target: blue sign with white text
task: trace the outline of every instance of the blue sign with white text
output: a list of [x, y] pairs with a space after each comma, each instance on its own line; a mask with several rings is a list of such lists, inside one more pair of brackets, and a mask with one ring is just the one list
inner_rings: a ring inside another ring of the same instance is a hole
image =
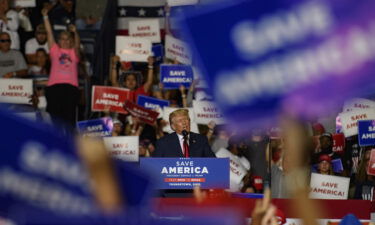
[[163, 46], [164, 45], [158, 44], [152, 46], [152, 50], [155, 61], [155, 62], [160, 63], [163, 61], [164, 52], [163, 49], [164, 49]]
[[44, 219], [60, 217], [83, 217], [96, 214], [97, 210], [95, 206], [95, 201], [92, 195], [87, 174], [85, 169], [76, 155], [75, 145], [72, 137], [68, 137], [61, 134], [57, 129], [45, 124], [37, 123], [10, 114], [4, 111], [0, 111], [0, 121], [2, 125], [7, 127], [9, 132], [2, 133], [2, 140], [0, 143], [1, 154], [0, 161], [0, 216], [5, 215], [12, 220], [24, 222], [25, 218], [19, 216], [20, 215], [43, 213]]
[[373, 22], [375, 18], [375, 2], [367, 0], [357, 1], [348, 1], [326, 0], [322, 1], [255, 0], [251, 1], [230, 1], [190, 13], [185, 19], [183, 25], [197, 63], [204, 75], [216, 102], [231, 123], [241, 128], [273, 121], [282, 110], [307, 117], [314, 117], [337, 109], [342, 106], [342, 102], [349, 97], [373, 93], [375, 84], [373, 75], [375, 70], [375, 49], [371, 43]]
[[137, 104], [145, 108], [150, 109], [155, 109], [159, 108], [163, 109], [163, 107], [168, 107], [170, 104], [170, 102], [168, 101], [155, 98], [141, 95], [138, 96]]
[[180, 86], [183, 85], [188, 88], [191, 84], [194, 78], [193, 75], [193, 71], [191, 66], [183, 65], [168, 65], [164, 64], [160, 66], [161, 81], [163, 84], [165, 89], [179, 89]]
[[157, 173], [156, 181], [159, 181], [158, 189], [192, 189], [196, 186], [200, 186], [202, 188], [210, 188], [225, 189], [229, 188], [229, 158], [140, 158], [140, 164], [142, 168], [147, 168]]
[[358, 141], [360, 146], [370, 146], [374, 145], [375, 147], [375, 120], [359, 120], [358, 123]]
[[84, 121], [79, 121], [77, 124], [78, 131], [84, 135], [84, 136], [95, 137], [99, 137], [112, 136], [113, 124], [112, 118], [108, 117], [104, 117], [104, 118], [97, 119]]

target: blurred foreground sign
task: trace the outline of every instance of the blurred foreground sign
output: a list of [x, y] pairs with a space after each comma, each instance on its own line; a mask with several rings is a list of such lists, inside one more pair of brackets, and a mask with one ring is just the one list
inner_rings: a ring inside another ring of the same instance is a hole
[[9, 128], [9, 132], [3, 133], [3, 138], [0, 144], [1, 151], [0, 164], [0, 214], [5, 215], [12, 219], [21, 220], [25, 220], [26, 215], [31, 213], [44, 212], [44, 219], [53, 218], [60, 216], [66, 217], [77, 216], [77, 217], [90, 215], [96, 210], [94, 206], [94, 200], [91, 193], [86, 172], [77, 156], [75, 154], [76, 150], [72, 139], [67, 138], [60, 134], [58, 130], [40, 123], [34, 123], [25, 119], [0, 111], [0, 120], [1, 124]]
[[[373, 12], [375, 5], [374, 1], [346, 2], [332, 0], [322, 1], [305, 1], [273, 0], [269, 1], [255, 0], [235, 3], [231, 2], [224, 5], [193, 12], [184, 20], [188, 38], [201, 69], [210, 87], [211, 93], [229, 120], [244, 127], [244, 123], [264, 122], [264, 119], [273, 118], [281, 109], [304, 116], [314, 116], [338, 108], [347, 97], [367, 94], [375, 86], [373, 73], [375, 66], [374, 62], [375, 48], [373, 41], [375, 18]], [[221, 26], [211, 26], [218, 23]], [[202, 36], [202, 31], [206, 31]]]

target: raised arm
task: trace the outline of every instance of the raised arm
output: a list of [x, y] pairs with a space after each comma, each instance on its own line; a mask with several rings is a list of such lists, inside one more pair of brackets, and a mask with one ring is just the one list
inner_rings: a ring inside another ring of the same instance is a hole
[[153, 80], [153, 70], [154, 58], [150, 56], [149, 58], [148, 56], [148, 72], [147, 79], [144, 85], [144, 90], [147, 94], [149, 92], [152, 86]]
[[76, 53], [79, 58], [80, 55], [80, 37], [78, 31], [77, 33], [77, 29], [75, 25], [71, 24], [70, 23], [69, 28], [68, 26], [70, 32], [74, 33], [74, 48]]
[[48, 45], [49, 49], [56, 43], [54, 38], [52, 29], [48, 16], [48, 9], [43, 7], [42, 12], [45, 28], [47, 33], [47, 37]]
[[116, 55], [114, 55], [113, 57], [112, 55], [111, 62], [111, 68], [110, 77], [112, 86], [117, 87], [119, 87], [120, 86], [118, 82], [118, 73], [117, 64], [119, 63], [120, 59], [120, 57]]

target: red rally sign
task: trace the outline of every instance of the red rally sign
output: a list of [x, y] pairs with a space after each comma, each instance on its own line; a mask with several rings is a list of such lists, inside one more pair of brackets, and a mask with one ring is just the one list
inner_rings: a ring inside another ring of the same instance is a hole
[[143, 122], [147, 123], [151, 125], [155, 122], [159, 114], [158, 112], [148, 109], [131, 102], [132, 101], [126, 101], [124, 105], [124, 109], [128, 111], [131, 115], [138, 118]]
[[342, 154], [344, 153], [345, 145], [345, 138], [344, 134], [340, 133], [336, 133], [338, 134], [334, 134], [332, 135], [333, 141], [333, 152], [338, 152], [336, 153]]
[[129, 89], [113, 87], [103, 86], [93, 86], [92, 95], [92, 111], [106, 111], [108, 110], [112, 112], [116, 112], [124, 114], [127, 114], [127, 112], [124, 108], [124, 104], [126, 100], [129, 100], [130, 94], [130, 93]]

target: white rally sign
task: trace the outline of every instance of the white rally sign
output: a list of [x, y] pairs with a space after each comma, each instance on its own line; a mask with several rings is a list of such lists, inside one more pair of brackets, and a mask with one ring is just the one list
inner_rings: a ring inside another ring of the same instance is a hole
[[148, 19], [144, 20], [137, 20], [129, 21], [129, 36], [149, 39], [152, 43], [159, 43], [161, 42], [160, 31], [159, 19]]
[[375, 120], [375, 109], [369, 108], [365, 109], [360, 109], [347, 112], [340, 113], [339, 116], [341, 120], [342, 126], [342, 130], [346, 138], [347, 137], [353, 136], [358, 134], [358, 120]]
[[116, 36], [116, 54], [121, 57], [121, 61], [134, 62], [147, 62], [148, 57], [151, 55], [151, 41], [148, 39], [144, 38], [140, 38], [125, 36]]
[[214, 102], [206, 101], [193, 101], [193, 106], [195, 117], [195, 121], [199, 124], [205, 124], [207, 125], [210, 121], [214, 121], [217, 124], [221, 124], [225, 123], [223, 116], [223, 115], [218, 108]]
[[368, 99], [358, 98], [353, 98], [351, 99], [350, 99], [344, 103], [343, 112], [346, 112], [361, 109], [375, 108], [375, 101], [373, 101]]
[[30, 101], [30, 97], [33, 93], [33, 80], [31, 79], [0, 79], [0, 102], [6, 103], [25, 104], [30, 104], [29, 101]]
[[222, 148], [215, 154], [217, 158], [229, 158], [230, 160], [230, 181], [236, 184], [240, 184], [243, 178], [247, 173], [247, 171], [240, 161], [240, 158], [236, 156], [226, 149]]
[[[163, 129], [163, 131], [168, 133], [172, 133], [174, 132], [170, 126], [169, 121], [169, 114], [178, 109], [180, 108], [166, 107], [164, 107], [163, 110], [163, 121], [164, 119], [167, 123], [167, 124]], [[194, 119], [194, 115], [193, 108], [184, 108], [187, 109], [189, 112], [189, 116], [191, 121], [190, 125], [191, 129], [192, 132], [199, 133], [198, 126]]]
[[167, 0], [168, 7], [169, 6], [171, 7], [176, 6], [190, 5], [194, 5], [199, 3], [199, 0]]
[[32, 7], [36, 7], [36, 1], [34, 0], [14, 0], [13, 4], [14, 6], [18, 6], [23, 8]]
[[189, 50], [187, 45], [182, 41], [175, 38], [169, 35], [165, 35], [165, 54], [166, 58], [172, 59], [176, 59], [179, 63], [190, 65], [192, 61], [190, 50]]
[[137, 136], [120, 136], [116, 137], [105, 137], [103, 138], [104, 142], [105, 145], [110, 152], [111, 156], [115, 158], [121, 159], [126, 161], [137, 162], [139, 161], [139, 137]]
[[316, 199], [347, 199], [348, 197], [349, 186], [350, 178], [335, 176], [325, 175], [314, 173], [312, 173], [311, 176], [310, 189], [311, 187], [310, 197]]

